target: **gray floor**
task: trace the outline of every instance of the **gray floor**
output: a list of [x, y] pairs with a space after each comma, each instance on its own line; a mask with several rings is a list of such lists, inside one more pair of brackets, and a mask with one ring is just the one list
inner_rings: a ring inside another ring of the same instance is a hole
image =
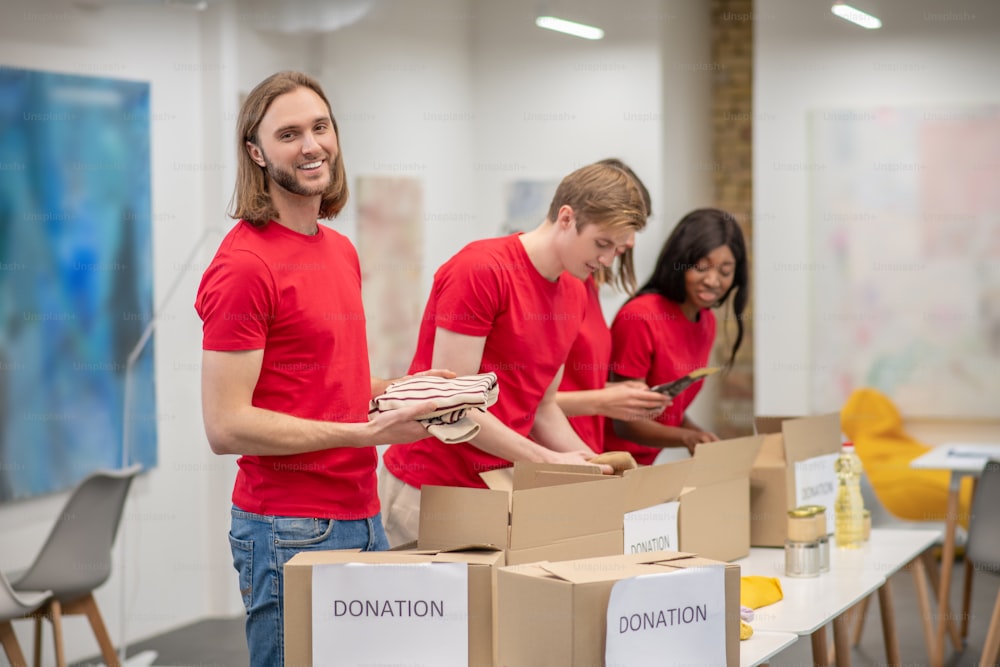
[[[153, 665], [212, 667], [238, 667], [248, 664], [242, 621], [240, 617], [232, 619], [208, 619], [130, 646], [127, 653], [131, 656], [146, 650], [154, 650], [159, 654]], [[902, 665], [912, 667], [928, 664], [912, 577], [908, 572], [899, 572], [891, 580]], [[963, 651], [955, 651], [949, 644], [946, 654], [946, 666], [951, 667], [971, 667], [977, 664], [1000, 583], [1000, 578], [979, 572], [974, 579], [973, 598], [969, 619], [969, 632], [967, 646]], [[853, 650], [852, 664], [859, 667], [884, 667], [886, 663], [877, 601], [873, 599], [859, 645]], [[801, 640], [773, 658], [771, 665], [775, 667], [798, 667], [812, 664], [811, 646], [808, 640]], [[962, 567], [960, 563], [955, 570], [953, 593], [953, 617], [960, 618]], [[828, 630], [831, 643], [833, 630]]]

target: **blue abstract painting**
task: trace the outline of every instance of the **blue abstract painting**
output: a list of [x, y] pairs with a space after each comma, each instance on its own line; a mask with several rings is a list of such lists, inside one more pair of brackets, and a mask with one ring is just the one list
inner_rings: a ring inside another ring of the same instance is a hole
[[[152, 337], [144, 346], [136, 347], [153, 316], [150, 175], [149, 83], [0, 67], [0, 501], [21, 499], [68, 489], [93, 470], [138, 462], [148, 469], [157, 463], [157, 439]], [[123, 452], [126, 429], [130, 438], [128, 455]]]

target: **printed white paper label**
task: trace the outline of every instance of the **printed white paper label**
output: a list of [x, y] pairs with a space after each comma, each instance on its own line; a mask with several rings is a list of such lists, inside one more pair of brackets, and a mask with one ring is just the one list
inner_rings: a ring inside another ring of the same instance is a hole
[[826, 507], [827, 534], [833, 533], [834, 527], [834, 507], [837, 489], [837, 480], [834, 464], [838, 456], [837, 452], [799, 461], [794, 464], [796, 495], [796, 506], [809, 505], [820, 505]]
[[314, 666], [358, 667], [385, 664], [421, 664], [448, 667], [465, 667], [468, 663], [468, 580], [466, 563], [367, 564], [363, 563], [317, 564], [312, 571], [312, 654]]
[[668, 667], [717, 666], [726, 664], [725, 607], [725, 565], [710, 565], [624, 579], [614, 584], [608, 604], [605, 667]]
[[658, 551], [678, 551], [678, 521], [679, 501], [672, 501], [626, 513], [624, 517], [624, 554], [631, 554]]

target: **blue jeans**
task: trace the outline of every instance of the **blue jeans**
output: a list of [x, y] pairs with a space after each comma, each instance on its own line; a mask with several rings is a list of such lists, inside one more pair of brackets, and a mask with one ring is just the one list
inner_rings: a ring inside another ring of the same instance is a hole
[[284, 564], [300, 551], [316, 551], [341, 549], [386, 550], [388, 545], [379, 514], [367, 519], [355, 520], [339, 520], [270, 516], [246, 512], [234, 506], [232, 510], [231, 529], [229, 536], [234, 566], [238, 573], [240, 591], [247, 614], [245, 628], [252, 667], [277, 667], [284, 664], [283, 601], [284, 590], [282, 573]]

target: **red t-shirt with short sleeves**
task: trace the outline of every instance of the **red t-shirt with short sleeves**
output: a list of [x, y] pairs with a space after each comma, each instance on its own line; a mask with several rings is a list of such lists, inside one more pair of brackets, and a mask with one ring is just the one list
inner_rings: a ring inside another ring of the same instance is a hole
[[[501, 422], [525, 437], [531, 432], [538, 404], [564, 362], [581, 325], [586, 299], [583, 282], [564, 272], [556, 281], [549, 281], [536, 270], [517, 235], [471, 242], [437, 271], [421, 325], [411, 373], [430, 368], [437, 327], [465, 335], [486, 338], [479, 372], [495, 372], [500, 389], [497, 403], [489, 409]], [[417, 489], [425, 484], [484, 488], [480, 472], [512, 465], [508, 461], [485, 452], [468, 443], [447, 445], [432, 437], [414, 443], [390, 446], [383, 456], [384, 464], [392, 474]]]
[[[716, 318], [710, 309], [700, 310], [698, 321], [692, 322], [686, 318], [677, 303], [658, 294], [647, 293], [635, 297], [622, 306], [611, 325], [612, 343], [611, 363], [617, 374], [626, 378], [641, 379], [651, 386], [674, 380], [707, 365], [716, 333]], [[673, 398], [673, 402], [656, 420], [669, 426], [680, 426], [686, 410], [701, 390], [703, 382], [697, 382]], [[629, 451], [638, 463], [647, 465], [653, 462], [660, 449], [637, 444], [617, 438], [609, 421], [606, 431], [605, 449]]]
[[[321, 225], [314, 236], [300, 234], [272, 221], [259, 228], [241, 220], [225, 237], [201, 281], [195, 306], [203, 322], [203, 349], [214, 351], [263, 350], [262, 366], [252, 399], [252, 405], [306, 419], [339, 422], [366, 422], [371, 389], [360, 271], [356, 250], [345, 236]], [[288, 456], [240, 456], [232, 501], [245, 511], [269, 515], [342, 519], [368, 518], [379, 512], [376, 471], [377, 453], [373, 447], [330, 449]]]
[[[604, 388], [608, 380], [612, 343], [611, 334], [603, 315], [597, 286], [592, 276], [586, 281], [587, 293], [587, 309], [580, 331], [570, 351], [565, 364], [564, 374], [559, 389], [566, 392], [592, 390]], [[605, 419], [604, 415], [582, 415], [569, 417], [569, 421], [578, 435], [597, 453], [604, 452], [604, 439]]]

